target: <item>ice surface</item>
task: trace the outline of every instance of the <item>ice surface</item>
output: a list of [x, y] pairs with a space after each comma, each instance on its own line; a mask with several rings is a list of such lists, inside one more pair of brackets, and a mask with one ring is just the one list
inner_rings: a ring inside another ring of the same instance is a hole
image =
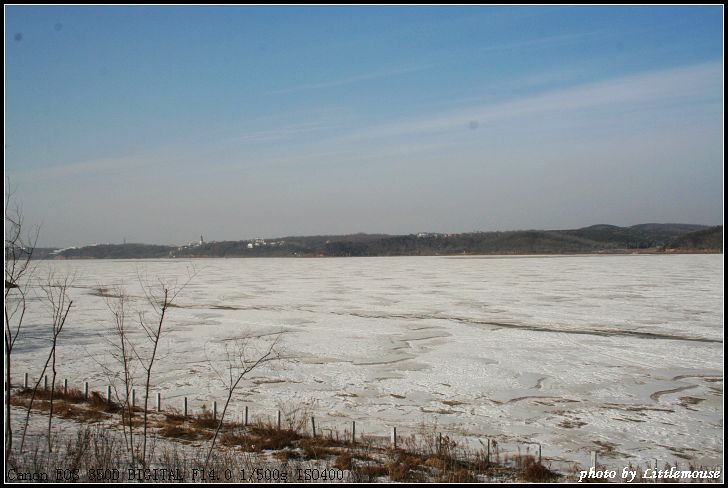
[[[543, 444], [543, 455], [587, 464], [590, 450], [602, 451], [600, 462], [616, 466], [656, 459], [667, 462], [721, 463], [723, 452], [723, 255], [622, 255], [563, 257], [431, 257], [291, 259], [226, 259], [121, 261], [89, 260], [41, 262], [35, 274], [39, 279], [49, 272], [77, 274], [71, 293], [74, 303], [59, 346], [59, 377], [79, 386], [86, 380], [99, 391], [109, 382], [99, 363], [110, 364], [108, 342], [112, 321], [104, 296], [123, 283], [138, 310], [144, 305], [137, 274], [182, 282], [193, 265], [198, 273], [169, 312], [153, 380], [166, 405], [180, 406], [187, 395], [192, 409], [224, 400], [225, 391], [212, 368], [224, 369], [224, 346], [250, 334], [259, 336], [260, 348], [278, 332], [288, 360], [252, 373], [232, 407], [237, 415], [248, 404], [252, 415], [274, 416], [276, 409], [311, 406], [320, 426], [345, 428], [356, 419], [358, 432], [385, 434], [392, 425], [404, 434], [435, 423], [443, 433]], [[21, 382], [23, 371], [37, 377], [45, 357], [49, 312], [40, 300], [33, 300], [14, 357], [15, 383]]]

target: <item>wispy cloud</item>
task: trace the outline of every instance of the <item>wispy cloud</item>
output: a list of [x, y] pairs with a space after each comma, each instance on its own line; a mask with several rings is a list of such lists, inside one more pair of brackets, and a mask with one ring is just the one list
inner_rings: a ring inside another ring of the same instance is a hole
[[435, 64], [424, 64], [426, 65], [413, 66], [372, 73], [364, 73], [343, 78], [316, 83], [307, 84], [276, 90], [268, 93], [273, 94], [287, 94], [316, 89], [337, 87], [376, 79], [392, 77], [421, 71], [432, 68]]
[[265, 130], [253, 131], [245, 132], [230, 139], [231, 142], [239, 142], [260, 143], [286, 140], [299, 135], [314, 133], [331, 127], [331, 125], [325, 124], [296, 124], [287, 126]]
[[723, 65], [722, 60], [708, 63], [645, 73], [590, 83], [498, 103], [433, 114], [428, 116], [388, 123], [359, 131], [348, 136], [351, 140], [373, 139], [421, 135], [454, 130], [460, 131], [472, 122], [480, 125], [550, 113], [561, 114], [582, 110], [599, 110], [616, 111], [635, 108], [654, 109], [671, 104], [695, 101], [721, 94]]
[[533, 48], [555, 46], [574, 43], [603, 33], [605, 31], [599, 30], [594, 31], [546, 36], [530, 40], [513, 42], [487, 45], [477, 50], [481, 52], [503, 51], [526, 48]]
[[[478, 134], [499, 133], [517, 137], [525, 131], [575, 133], [583, 135], [587, 131], [610, 131], [611, 140], [632, 139], [636, 113], [649, 117], [651, 129], [660, 130], [655, 124], [661, 120], [668, 124], [676, 123], [674, 113], [666, 117], [664, 111], [677, 107], [683, 113], [703, 117], [703, 102], [711, 103], [721, 93], [722, 61], [673, 69], [649, 72], [583, 84], [495, 103], [475, 103], [468, 107], [431, 113], [426, 115], [362, 127], [351, 132], [334, 134], [327, 131], [326, 135], [298, 140], [292, 144], [282, 144], [272, 149], [270, 153], [259, 156], [250, 155], [236, 162], [231, 161], [220, 165], [230, 171], [257, 169], [335, 166], [357, 165], [363, 162], [412, 161], [413, 156], [428, 157], [454, 151], [467, 151], [470, 145], [482, 139]], [[288, 134], [309, 130], [305, 124], [282, 129], [245, 134], [242, 138], [271, 142]]]
[[[161, 168], [180, 164], [179, 152], [185, 152], [184, 160], [206, 160], [205, 168], [213, 166], [218, 170], [267, 169], [339, 163], [363, 160], [388, 160], [458, 147], [471, 132], [469, 128], [503, 127], [509, 125], [516, 127], [537, 125], [549, 121], [550, 126], [543, 126], [542, 130], [552, 129], [553, 125], [566, 124], [575, 113], [583, 116], [577, 121], [592, 120], [598, 126], [608, 119], [618, 123], [626, 113], [658, 111], [677, 105], [687, 107], [704, 102], [711, 102], [722, 93], [722, 60], [691, 66], [643, 73], [579, 85], [491, 104], [482, 104], [369, 126], [347, 133], [340, 133], [334, 119], [326, 122], [304, 122], [242, 133], [212, 142], [203, 143], [201, 148], [187, 150], [184, 143], [175, 148], [163, 148], [147, 153], [117, 158], [97, 159], [19, 173], [14, 178], [28, 180], [116, 174], [121, 171], [132, 171], [144, 167]], [[220, 147], [241, 147], [259, 143], [261, 152], [223, 151], [218, 158], [213, 152]], [[192, 172], [197, 164], [183, 170]], [[240, 157], [231, 154], [245, 154]]]
[[15, 173], [14, 178], [20, 181], [50, 180], [93, 175], [99, 175], [108, 176], [119, 171], [142, 167], [151, 163], [150, 161], [134, 157], [120, 157], [116, 158], [99, 158], [52, 166], [46, 166], [36, 169], [22, 170]]

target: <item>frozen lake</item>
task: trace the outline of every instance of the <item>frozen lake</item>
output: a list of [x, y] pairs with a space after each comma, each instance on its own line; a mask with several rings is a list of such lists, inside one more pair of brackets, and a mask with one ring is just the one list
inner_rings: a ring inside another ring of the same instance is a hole
[[[136, 274], [183, 281], [191, 265], [198, 272], [169, 311], [154, 379], [165, 404], [181, 407], [183, 396], [189, 396], [191, 409], [225, 400], [225, 390], [211, 368], [224, 368], [224, 346], [243, 336], [256, 335], [262, 348], [277, 332], [288, 360], [252, 373], [232, 407], [236, 415], [248, 404], [252, 415], [274, 415], [277, 408], [309, 407], [322, 426], [343, 429], [356, 419], [358, 432], [385, 434], [392, 425], [405, 436], [424, 424], [457, 436], [493, 437], [503, 442], [541, 442], [544, 456], [587, 464], [590, 450], [600, 450], [600, 462], [615, 467], [650, 461], [723, 464], [723, 255], [623, 255], [615, 256], [428, 257], [313, 259], [230, 259], [111, 261], [102, 260], [41, 262], [35, 276], [46, 276], [49, 268], [76, 275], [71, 294], [74, 301], [59, 349], [59, 376], [78, 386], [86, 379], [99, 391], [109, 382], [98, 363], [110, 363], [108, 339], [113, 320], [99, 289], [122, 283], [134, 298], [132, 307], [144, 306]], [[14, 356], [16, 383], [25, 371], [36, 377], [45, 358], [44, 332], [48, 327], [49, 311], [34, 299]]]

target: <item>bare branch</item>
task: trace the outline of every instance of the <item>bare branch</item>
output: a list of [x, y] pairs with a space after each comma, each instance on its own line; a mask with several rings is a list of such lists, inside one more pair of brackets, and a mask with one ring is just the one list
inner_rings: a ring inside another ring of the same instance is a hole
[[[225, 385], [228, 391], [228, 395], [221, 414], [220, 419], [211, 443], [205, 462], [204, 469], [207, 470], [210, 458], [214, 450], [216, 440], [223, 425], [225, 416], [228, 408], [236, 389], [242, 380], [251, 372], [266, 363], [280, 359], [280, 354], [277, 348], [282, 333], [278, 333], [265, 352], [261, 354], [256, 354], [255, 359], [251, 360], [248, 357], [248, 344], [250, 337], [244, 337], [237, 340], [235, 344], [236, 348], [235, 354], [230, 355], [229, 345], [225, 344], [228, 375], [229, 382]], [[222, 375], [220, 377], [222, 381]]]

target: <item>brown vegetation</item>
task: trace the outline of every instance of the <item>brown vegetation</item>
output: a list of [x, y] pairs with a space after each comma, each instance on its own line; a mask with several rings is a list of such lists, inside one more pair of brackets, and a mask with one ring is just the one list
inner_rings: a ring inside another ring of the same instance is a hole
[[[400, 449], [391, 449], [385, 439], [365, 436], [360, 436], [355, 444], [346, 436], [333, 432], [313, 437], [296, 428], [280, 428], [269, 422], [260, 422], [247, 426], [234, 422], [226, 422], [221, 430], [220, 443], [222, 448], [212, 463], [217, 464], [221, 458], [235, 463], [235, 456], [264, 456], [268, 461], [285, 466], [292, 462], [296, 464], [315, 462], [317, 466], [337, 469], [346, 474], [346, 481], [359, 482], [391, 481], [410, 482], [438, 481], [443, 482], [475, 482], [489, 479], [494, 475], [501, 479], [516, 479], [523, 468], [528, 470], [521, 477], [529, 480], [537, 476], [532, 457], [523, 461], [523, 466], [509, 468], [489, 463], [485, 452], [472, 452], [460, 447], [447, 436], [436, 446], [430, 436], [419, 442], [415, 437], [402, 438]], [[198, 443], [210, 441], [219, 424], [210, 411], [204, 410], [198, 415], [185, 416], [177, 411], [171, 410], [163, 413], [150, 412], [150, 426], [156, 438], [165, 438], [181, 444], [188, 444], [198, 454], [197, 461], [204, 465], [206, 448]], [[113, 402], [109, 403], [96, 392], [91, 392], [87, 401], [79, 390], [70, 390], [66, 393], [58, 392], [55, 399], [57, 416], [88, 422], [121, 423], [121, 406]], [[44, 412], [48, 407], [47, 392], [40, 390], [33, 410]], [[113, 435], [114, 428], [96, 431], [92, 444]], [[166, 456], [190, 467], [189, 461], [180, 459], [182, 452], [166, 451]], [[21, 390], [15, 400], [19, 405], [27, 402], [28, 391]], [[117, 464], [126, 458], [117, 455], [109, 458], [104, 465]], [[547, 480], [548, 476], [541, 474], [539, 479]], [[87, 427], [80, 427], [87, 433], [91, 430]]]

